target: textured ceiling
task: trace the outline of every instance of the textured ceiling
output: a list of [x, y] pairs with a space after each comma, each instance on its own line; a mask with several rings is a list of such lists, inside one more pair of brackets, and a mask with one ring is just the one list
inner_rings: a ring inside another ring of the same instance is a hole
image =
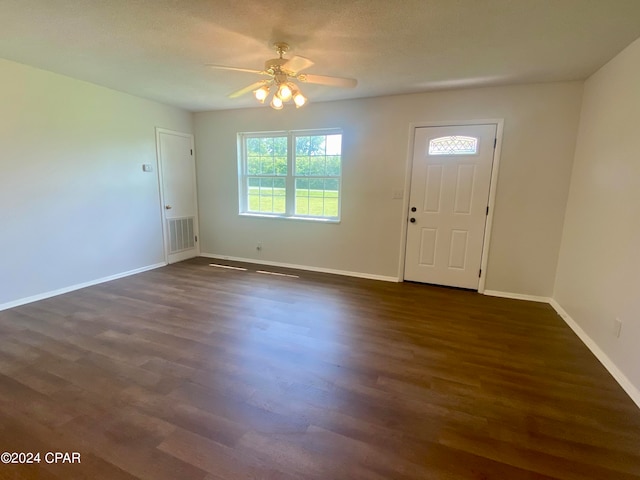
[[354, 90], [306, 85], [302, 88], [312, 102], [472, 86], [585, 79], [640, 35], [640, 0], [268, 0], [0, 0], [0, 57], [30, 65], [194, 111], [256, 106], [251, 94], [231, 101], [226, 95], [261, 78], [252, 74], [214, 70], [204, 66], [207, 62], [262, 70], [264, 61], [275, 56], [271, 44], [277, 40], [291, 43], [290, 55], [303, 55], [316, 63], [306, 72], [357, 78], [360, 84]]

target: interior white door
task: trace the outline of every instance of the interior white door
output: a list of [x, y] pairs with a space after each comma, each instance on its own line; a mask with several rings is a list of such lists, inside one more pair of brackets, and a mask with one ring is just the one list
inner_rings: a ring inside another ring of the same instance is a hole
[[161, 175], [161, 193], [165, 254], [168, 263], [173, 263], [197, 256], [199, 254], [198, 241], [197, 201], [195, 163], [193, 152], [193, 135], [158, 128], [156, 131], [158, 156]]
[[415, 128], [415, 133], [406, 242], [404, 279], [414, 281], [473, 289], [478, 289], [489, 194], [497, 128], [496, 124]]

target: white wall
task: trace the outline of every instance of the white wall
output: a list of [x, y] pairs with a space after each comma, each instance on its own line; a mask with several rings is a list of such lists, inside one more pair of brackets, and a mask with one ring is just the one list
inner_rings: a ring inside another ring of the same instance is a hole
[[[554, 298], [596, 345], [617, 367], [636, 388], [636, 402], [640, 401], [640, 216], [640, 74], [640, 40], [637, 40], [590, 78], [585, 83], [584, 99], [560, 256]], [[623, 321], [621, 338], [614, 335], [614, 320], [617, 316]]]
[[[156, 161], [154, 127], [159, 126], [187, 132], [192, 132], [192, 117], [190, 113], [87, 83], [0, 59], [0, 203], [0, 308], [27, 298], [163, 262], [163, 249]], [[141, 167], [144, 162], [154, 165], [154, 173], [144, 173]]]
[[[311, 103], [299, 110], [287, 109], [279, 112], [265, 108], [195, 113], [195, 123], [202, 252], [206, 253], [393, 277], [397, 276], [401, 248], [400, 241], [404, 215], [403, 200], [392, 200], [392, 191], [404, 187], [410, 123], [415, 122], [505, 118], [504, 137], [493, 232], [486, 283], [487, 289], [548, 297], [552, 294], [580, 108], [583, 82], [571, 82], [449, 91], [324, 103]], [[342, 222], [337, 225], [285, 220], [238, 217], [236, 132], [250, 131], [317, 128], [340, 127], [344, 129], [344, 157]], [[263, 252], [256, 252], [256, 241], [263, 243]]]

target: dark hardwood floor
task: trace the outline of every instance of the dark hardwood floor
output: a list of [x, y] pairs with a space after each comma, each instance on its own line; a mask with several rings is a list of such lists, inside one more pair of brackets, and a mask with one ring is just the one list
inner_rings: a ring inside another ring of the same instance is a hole
[[[313, 479], [640, 479], [640, 411], [549, 305], [487, 297], [471, 292], [408, 283], [398, 284], [302, 272], [298, 278], [259, 274], [251, 264], [243, 271], [209, 267], [210, 260], [200, 258], [0, 312], [0, 452], [40, 452], [41, 464], [0, 466], [0, 479], [98, 479], [129, 480]], [[81, 464], [46, 463], [45, 452], [80, 452]]]

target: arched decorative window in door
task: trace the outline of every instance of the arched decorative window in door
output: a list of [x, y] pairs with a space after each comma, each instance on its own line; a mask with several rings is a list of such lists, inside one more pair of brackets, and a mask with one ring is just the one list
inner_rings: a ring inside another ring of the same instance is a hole
[[430, 140], [428, 154], [431, 155], [467, 155], [476, 154], [478, 151], [478, 139], [473, 137], [463, 136], [446, 136], [444, 137], [435, 138]]

